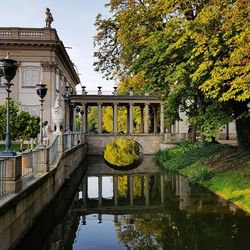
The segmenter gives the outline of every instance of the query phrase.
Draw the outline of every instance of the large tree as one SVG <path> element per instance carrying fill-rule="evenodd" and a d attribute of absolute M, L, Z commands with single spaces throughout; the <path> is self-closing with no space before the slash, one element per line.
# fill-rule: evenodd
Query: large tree
<path fill-rule="evenodd" d="M 99 19 L 97 23 L 98 32 L 96 39 L 99 45 L 96 67 L 111 77 L 120 76 L 119 80 L 133 77 L 138 74 L 143 74 L 144 85 L 147 91 L 158 92 L 165 95 L 167 116 L 170 123 L 178 119 L 179 110 L 186 112 L 189 118 L 190 123 L 199 128 L 202 134 L 210 138 L 217 132 L 220 127 L 231 119 L 235 119 L 236 123 L 239 145 L 243 148 L 250 148 L 249 112 L 247 105 L 250 99 L 249 86 L 249 0 L 198 0 L 194 1 L 188 0 L 147 0 L 143 1 L 131 0 L 124 1 L 118 0 L 110 0 L 108 5 L 113 15 L 109 20 L 113 31 L 111 40 L 111 33 L 105 32 L 107 21 Z M 112 62 L 107 67 L 103 67 L 103 62 Z M 116 51 L 115 56 L 109 52 Z"/>

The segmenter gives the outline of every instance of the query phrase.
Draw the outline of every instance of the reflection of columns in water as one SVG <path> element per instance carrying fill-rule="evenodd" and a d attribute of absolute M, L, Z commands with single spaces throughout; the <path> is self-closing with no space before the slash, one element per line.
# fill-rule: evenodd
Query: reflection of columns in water
<path fill-rule="evenodd" d="M 141 178 L 141 197 L 144 197 L 144 176 L 141 176 L 140 180 Z"/>
<path fill-rule="evenodd" d="M 82 225 L 86 225 L 86 215 L 82 215 Z"/>
<path fill-rule="evenodd" d="M 134 187 L 133 182 L 133 177 L 134 176 L 130 175 L 128 177 L 129 182 L 128 180 L 129 186 L 129 191 L 130 201 L 130 205 L 133 206 L 133 185 Z"/>
<path fill-rule="evenodd" d="M 165 178 L 165 174 L 161 174 L 160 178 L 161 192 L 161 202 L 163 205 L 164 202 L 165 194 L 164 190 L 165 192 L 165 180 L 164 182 Z"/>
<path fill-rule="evenodd" d="M 114 206 L 117 207 L 118 205 L 118 177 L 119 176 L 115 175 L 113 177 L 113 185 L 114 199 Z"/>
<path fill-rule="evenodd" d="M 83 177 L 80 189 L 81 189 L 82 193 L 83 206 L 86 207 L 87 203 L 88 189 L 87 190 L 88 186 L 87 176 L 86 173 Z"/>
<path fill-rule="evenodd" d="M 191 188 L 187 180 L 183 176 L 179 175 L 178 177 L 179 181 L 179 192 L 180 200 L 179 207 L 180 209 L 184 209 L 186 208 L 188 204 L 189 198 L 191 192 Z"/>
<path fill-rule="evenodd" d="M 98 134 L 101 134 L 102 132 L 102 103 L 98 103 Z"/>
<path fill-rule="evenodd" d="M 99 224 L 102 223 L 102 214 L 98 214 L 98 222 Z"/>
<path fill-rule="evenodd" d="M 118 222 L 118 215 L 114 215 L 114 220 L 112 221 L 117 222 Z"/>
<path fill-rule="evenodd" d="M 145 194 L 146 206 L 150 205 L 149 204 L 149 177 L 147 174 L 145 177 L 145 185 L 146 183 L 145 190 Z"/>
<path fill-rule="evenodd" d="M 102 176 L 98 176 L 98 205 L 101 206 L 102 204 Z"/>

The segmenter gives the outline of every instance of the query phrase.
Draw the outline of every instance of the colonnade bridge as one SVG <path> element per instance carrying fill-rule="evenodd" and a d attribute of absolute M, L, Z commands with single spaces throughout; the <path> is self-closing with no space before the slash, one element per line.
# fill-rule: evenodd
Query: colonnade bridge
<path fill-rule="evenodd" d="M 158 151 L 162 140 L 162 135 L 164 132 L 164 101 L 160 99 L 160 97 L 156 95 L 146 95 L 148 94 L 134 95 L 132 90 L 128 95 L 118 95 L 116 91 L 114 91 L 113 95 L 103 95 L 100 89 L 96 95 L 89 94 L 84 90 L 81 95 L 70 95 L 70 105 L 66 106 L 69 110 L 65 113 L 70 117 L 66 117 L 66 127 L 69 127 L 69 121 L 71 120 L 73 124 L 76 124 L 75 120 L 78 112 L 82 113 L 82 123 L 81 130 L 86 136 L 86 140 L 88 143 L 88 149 L 90 154 L 98 154 L 102 153 L 107 143 L 117 137 L 124 137 L 136 140 L 142 147 L 145 154 L 153 154 Z M 107 133 L 103 128 L 103 107 L 111 107 L 113 112 L 112 118 L 113 130 L 111 133 Z M 88 115 L 92 107 L 97 107 L 97 131 L 94 132 L 89 130 L 89 124 Z M 119 130 L 118 125 L 119 116 L 121 115 L 121 108 L 123 108 L 123 115 L 124 111 L 127 117 L 126 122 L 126 127 L 125 131 Z M 139 127 L 137 123 L 137 128 L 135 131 L 135 119 L 133 111 L 137 108 L 137 114 L 140 113 Z M 75 125 L 73 125 L 73 130 L 75 130 Z"/>

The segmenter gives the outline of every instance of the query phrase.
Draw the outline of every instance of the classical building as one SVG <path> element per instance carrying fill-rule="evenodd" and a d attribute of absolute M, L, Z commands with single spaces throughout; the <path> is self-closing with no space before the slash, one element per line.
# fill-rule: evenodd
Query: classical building
<path fill-rule="evenodd" d="M 11 95 L 15 102 L 20 103 L 22 109 L 34 115 L 35 114 L 39 115 L 40 104 L 39 99 L 36 93 L 35 86 L 42 81 L 47 85 L 48 90 L 44 100 L 44 120 L 47 120 L 53 127 L 53 123 L 51 117 L 51 109 L 54 105 L 56 97 L 64 95 L 66 86 L 74 90 L 76 85 L 80 83 L 78 75 L 74 65 L 70 59 L 63 43 L 59 38 L 55 29 L 50 27 L 44 28 L 14 28 L 16 27 L 6 28 L 0 27 L 0 57 L 6 57 L 7 52 L 9 53 L 10 57 L 18 62 L 18 66 L 17 73 L 12 82 L 14 84 L 11 88 L 12 92 Z M 4 78 L 0 78 L 0 105 L 4 102 L 7 95 L 4 84 Z"/>

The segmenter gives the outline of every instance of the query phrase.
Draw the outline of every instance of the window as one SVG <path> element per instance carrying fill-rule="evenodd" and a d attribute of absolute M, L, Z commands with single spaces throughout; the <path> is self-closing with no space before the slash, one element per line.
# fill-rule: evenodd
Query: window
<path fill-rule="evenodd" d="M 40 81 L 40 67 L 28 66 L 22 68 L 22 87 L 35 87 Z"/>

